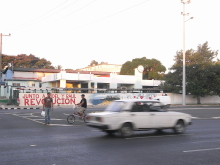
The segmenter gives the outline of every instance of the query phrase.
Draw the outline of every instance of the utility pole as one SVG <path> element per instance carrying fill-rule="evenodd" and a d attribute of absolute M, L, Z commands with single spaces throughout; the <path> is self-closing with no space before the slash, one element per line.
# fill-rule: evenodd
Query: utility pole
<path fill-rule="evenodd" d="M 3 35 L 1 32 L 0 34 L 0 72 L 2 72 L 2 36 L 10 36 L 11 34 L 9 32 L 9 35 Z M 1 75 L 0 75 L 1 77 L 3 76 Z"/>
<path fill-rule="evenodd" d="M 182 80 L 183 78 L 182 83 L 182 105 L 186 105 L 186 77 L 185 62 L 185 50 L 186 52 L 185 47 L 185 25 L 186 19 L 184 18 L 190 14 L 188 13 L 186 13 L 185 10 L 185 4 L 189 4 L 191 2 L 190 0 L 186 1 L 187 0 L 181 0 L 181 3 L 183 3 L 183 12 L 181 13 L 183 16 L 183 76 Z M 192 19 L 193 19 L 193 17 L 189 18 Z"/>

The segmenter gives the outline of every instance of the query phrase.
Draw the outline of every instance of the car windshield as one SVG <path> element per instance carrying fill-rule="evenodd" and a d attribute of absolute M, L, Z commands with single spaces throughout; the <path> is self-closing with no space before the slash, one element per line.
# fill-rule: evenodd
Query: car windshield
<path fill-rule="evenodd" d="M 121 111 L 124 105 L 124 102 L 119 102 L 121 101 L 117 102 L 114 102 L 109 105 L 105 110 L 106 111 L 117 112 Z"/>

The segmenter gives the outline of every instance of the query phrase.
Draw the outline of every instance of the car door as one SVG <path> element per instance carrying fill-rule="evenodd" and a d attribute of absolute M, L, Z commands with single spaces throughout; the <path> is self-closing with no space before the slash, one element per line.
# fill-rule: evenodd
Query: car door
<path fill-rule="evenodd" d="M 151 116 L 149 111 L 146 110 L 144 106 L 145 106 L 145 105 L 138 102 L 134 104 L 132 108 L 130 113 L 130 117 L 132 121 L 135 125 L 136 128 L 138 129 L 142 129 L 151 128 L 152 126 Z"/>
<path fill-rule="evenodd" d="M 153 108 L 150 113 L 152 123 L 152 127 L 155 128 L 159 128 L 168 127 L 169 125 L 170 120 L 169 115 L 166 111 L 157 110 L 153 110 Z"/>

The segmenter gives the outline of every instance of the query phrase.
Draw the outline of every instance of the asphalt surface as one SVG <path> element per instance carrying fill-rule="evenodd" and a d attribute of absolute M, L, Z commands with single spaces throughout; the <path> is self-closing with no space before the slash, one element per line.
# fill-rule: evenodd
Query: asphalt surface
<path fill-rule="evenodd" d="M 184 164 L 201 165 L 220 165 L 220 106 L 206 106 L 202 107 L 192 106 L 187 107 L 172 107 L 168 110 L 182 112 L 191 114 L 193 117 L 193 124 L 188 127 L 185 134 L 178 135 L 174 134 L 172 130 L 165 130 L 160 133 L 153 130 L 151 131 L 135 132 L 133 136 L 129 138 L 120 138 L 116 135 L 108 136 L 103 132 L 86 126 L 84 122 L 79 119 L 73 124 L 67 124 L 66 117 L 74 111 L 70 108 L 55 108 L 52 114 L 51 125 L 44 125 L 44 118 L 40 116 L 41 110 L 34 109 L 28 110 L 0 110 L 0 165 L 7 165 L 58 165 L 68 164 L 81 165 L 143 165 L 180 165 Z M 104 107 L 90 107 L 86 112 L 102 111 Z"/>

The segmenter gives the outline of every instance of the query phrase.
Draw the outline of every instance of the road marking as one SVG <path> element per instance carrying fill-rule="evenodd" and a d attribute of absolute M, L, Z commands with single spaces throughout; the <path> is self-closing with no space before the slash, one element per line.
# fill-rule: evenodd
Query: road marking
<path fill-rule="evenodd" d="M 26 116 L 20 115 L 18 116 L 27 117 L 40 117 L 38 116 L 28 116 L 24 115 Z"/>
<path fill-rule="evenodd" d="M 33 119 L 36 120 L 46 120 L 43 118 L 44 119 L 40 118 L 42 119 Z"/>
<path fill-rule="evenodd" d="M 93 132 L 102 132 L 104 131 L 98 130 L 90 130 Z"/>
<path fill-rule="evenodd" d="M 36 122 L 41 124 L 45 124 L 44 123 L 31 119 L 26 117 L 20 116 L 16 114 L 10 114 L 12 115 L 26 119 Z"/>
<path fill-rule="evenodd" d="M 38 146 L 36 145 L 29 145 L 32 147 Z"/>
<path fill-rule="evenodd" d="M 4 114 L 8 114 L 12 115 L 26 119 L 36 122 L 42 124 L 46 124 L 44 122 L 36 121 L 39 120 L 46 120 L 44 118 L 38 119 L 32 119 L 25 116 L 20 116 L 20 114 L 16 114 L 6 113 L 2 113 Z M 83 126 L 81 125 L 75 125 L 77 124 L 72 125 L 58 124 L 51 124 L 47 126 Z M 50 119 L 53 120 L 65 120 L 63 119 Z"/>
<path fill-rule="evenodd" d="M 79 125 L 72 125 L 60 124 L 50 124 L 47 126 L 81 126 Z"/>
<path fill-rule="evenodd" d="M 161 135 L 155 136 L 151 136 L 137 137 L 125 138 L 126 140 L 137 139 L 150 138 L 156 138 L 167 137 L 180 136 L 192 135 L 194 134 L 180 134 L 176 135 L 165 135 L 159 136 Z"/>
<path fill-rule="evenodd" d="M 194 118 L 192 119 L 199 120 L 208 120 L 213 119 L 211 117 L 209 118 Z"/>
<path fill-rule="evenodd" d="M 207 149 L 202 149 L 194 150 L 182 151 L 186 153 L 189 152 L 195 152 L 208 151 L 216 150 L 220 150 L 220 148 L 211 148 Z"/>
<path fill-rule="evenodd" d="M 220 117 L 211 117 L 214 119 L 220 119 Z"/>
<path fill-rule="evenodd" d="M 31 113 L 25 113 L 27 114 L 19 113 L 17 114 L 21 115 L 25 115 L 23 116 L 27 115 L 31 115 Z"/>
<path fill-rule="evenodd" d="M 215 140 L 213 141 L 201 141 L 189 142 L 190 143 L 206 143 L 219 142 L 220 140 Z"/>
<path fill-rule="evenodd" d="M 181 108 L 177 108 L 169 109 L 170 111 L 179 110 L 195 110 L 199 109 L 203 110 L 210 109 L 219 109 L 219 107 L 207 107 L 209 106 L 205 107 L 193 108 L 191 108 L 187 107 L 187 109 Z"/>
<path fill-rule="evenodd" d="M 55 121 L 56 120 L 57 121 L 63 120 L 67 121 L 64 119 L 50 119 L 51 121 Z M 32 119 L 35 120 L 46 120 L 44 119 Z"/>

